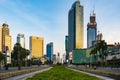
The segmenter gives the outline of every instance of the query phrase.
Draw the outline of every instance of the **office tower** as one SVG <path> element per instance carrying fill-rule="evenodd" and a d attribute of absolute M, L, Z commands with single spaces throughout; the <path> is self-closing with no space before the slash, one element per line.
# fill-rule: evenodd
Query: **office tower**
<path fill-rule="evenodd" d="M 1 26 L 3 26 L 2 31 L 2 51 L 6 51 L 6 46 L 7 48 L 8 46 L 7 51 L 8 49 L 10 54 L 11 52 L 11 45 L 12 39 L 9 33 L 9 28 L 8 24 L 5 23 Z"/>
<path fill-rule="evenodd" d="M 91 16 L 90 14 L 90 21 L 87 25 L 87 47 L 89 48 L 93 46 L 93 42 L 96 41 L 97 35 L 97 27 L 96 18 L 96 14 L 94 12 Z"/>
<path fill-rule="evenodd" d="M 84 16 L 83 11 L 83 6 L 81 5 L 79 0 L 74 3 L 69 11 L 68 20 L 68 48 L 69 52 L 72 52 L 72 50 L 77 49 L 83 48 L 84 47 L 83 43 L 84 45 L 84 34 L 83 19 L 83 14 Z"/>
<path fill-rule="evenodd" d="M 102 33 L 98 33 L 97 38 L 98 41 L 101 41 L 103 36 Z"/>
<path fill-rule="evenodd" d="M 9 63 L 11 63 L 11 47 L 12 43 L 11 45 L 12 39 L 9 33 L 9 28 L 8 24 L 5 23 L 1 26 L 3 26 L 2 31 L 2 51 L 7 54 L 5 54 L 7 57 L 7 62 L 6 60 L 7 65 Z"/>
<path fill-rule="evenodd" d="M 57 56 L 57 62 L 58 64 L 61 63 L 60 57 L 60 53 L 58 51 Z"/>
<path fill-rule="evenodd" d="M 66 55 L 66 59 L 67 61 L 69 57 L 68 46 L 68 36 L 65 36 L 65 47 Z"/>
<path fill-rule="evenodd" d="M 65 63 L 66 61 L 66 54 L 63 54 L 62 57 L 62 63 Z"/>
<path fill-rule="evenodd" d="M 31 53 L 30 57 L 35 58 L 39 58 L 43 56 L 44 44 L 44 38 L 39 37 L 35 36 L 31 36 L 30 39 L 30 49 Z"/>
<path fill-rule="evenodd" d="M 53 42 L 52 42 L 48 44 L 47 44 L 46 48 L 47 50 L 46 49 L 47 55 L 47 57 L 49 61 L 53 61 Z"/>
<path fill-rule="evenodd" d="M 0 52 L 2 52 L 2 26 L 0 26 Z"/>
<path fill-rule="evenodd" d="M 56 64 L 57 62 L 56 54 L 53 54 L 53 64 Z"/>
<path fill-rule="evenodd" d="M 17 37 L 17 43 L 20 43 L 22 48 L 25 48 L 25 39 L 24 34 L 18 34 Z"/>

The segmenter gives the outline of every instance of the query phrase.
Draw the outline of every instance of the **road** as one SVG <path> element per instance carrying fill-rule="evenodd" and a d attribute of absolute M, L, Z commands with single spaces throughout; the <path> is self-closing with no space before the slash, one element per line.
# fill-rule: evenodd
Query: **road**
<path fill-rule="evenodd" d="M 72 70 L 83 73 L 93 76 L 97 77 L 103 80 L 115 80 L 115 79 L 103 76 L 90 73 L 81 71 L 74 69 L 69 68 Z"/>
<path fill-rule="evenodd" d="M 98 67 L 95 69 L 100 70 L 110 72 L 116 72 L 120 73 L 120 68 L 116 68 L 106 67 Z M 69 65 L 67 66 L 78 68 L 84 68 L 89 69 L 93 69 L 95 68 L 90 68 L 83 65 L 83 66 L 76 65 L 78 66 L 74 65 Z"/>
<path fill-rule="evenodd" d="M 24 80 L 28 78 L 28 77 L 32 77 L 34 75 L 38 73 L 40 73 L 47 70 L 49 70 L 53 67 L 48 67 L 50 68 L 40 70 L 38 71 L 33 72 L 26 74 L 13 77 L 11 77 L 3 80 Z"/>
<path fill-rule="evenodd" d="M 4 69 L 0 70 L 0 74 L 1 73 L 9 72 L 18 71 L 18 67 L 9 67 L 9 69 L 7 70 Z M 21 70 L 32 69 L 32 68 L 45 67 L 49 65 L 43 65 L 37 66 L 39 65 L 33 65 L 35 66 L 25 67 L 21 67 Z"/>

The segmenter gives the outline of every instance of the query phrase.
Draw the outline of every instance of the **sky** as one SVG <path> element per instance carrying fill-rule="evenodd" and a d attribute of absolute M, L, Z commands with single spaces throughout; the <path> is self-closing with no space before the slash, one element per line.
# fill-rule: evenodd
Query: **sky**
<path fill-rule="evenodd" d="M 64 42 L 65 44 L 65 37 L 68 33 L 68 12 L 72 5 L 76 0 L 0 0 L 0 25 L 4 24 L 2 23 L 7 23 L 9 26 L 10 30 L 10 34 L 12 37 L 12 47 L 16 42 L 16 38 L 18 33 L 21 33 L 25 35 L 26 42 L 25 45 L 28 50 L 29 48 L 29 37 L 32 36 L 36 36 L 43 37 L 44 39 L 44 54 L 46 54 L 46 44 L 50 42 L 53 42 L 54 44 L 54 53 L 60 52 L 61 54 L 65 53 Z M 81 5 L 85 6 L 84 7 L 84 46 L 86 49 L 87 43 L 87 38 L 86 40 L 87 34 L 86 36 L 87 30 L 87 24 L 89 21 L 89 17 L 91 12 L 92 13 L 94 9 L 94 11 L 96 14 L 97 30 L 101 32 L 103 35 L 103 39 L 109 44 L 114 44 L 114 42 L 120 42 L 120 0 L 80 0 Z"/>

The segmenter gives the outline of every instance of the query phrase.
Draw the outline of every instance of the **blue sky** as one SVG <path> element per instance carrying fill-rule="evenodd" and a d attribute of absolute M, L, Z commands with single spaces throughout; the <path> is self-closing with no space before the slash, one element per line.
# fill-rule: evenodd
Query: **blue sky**
<path fill-rule="evenodd" d="M 12 37 L 12 44 L 15 44 L 16 42 L 16 37 L 18 33 L 22 33 L 25 34 L 26 42 L 26 48 L 29 48 L 29 36 L 37 36 L 44 37 L 45 41 L 45 43 L 44 48 L 45 46 L 44 52 L 46 52 L 46 43 L 53 42 L 54 42 L 54 53 L 61 52 L 59 53 L 64 53 L 64 39 L 68 32 L 68 12 L 71 7 L 71 5 L 77 0 L 0 0 L 0 25 L 2 25 L 5 21 L 8 25 L 9 23 L 10 33 Z M 99 31 L 103 33 L 103 39 L 105 39 L 109 44 L 113 44 L 115 42 L 120 42 L 120 36 L 119 32 L 120 28 L 120 0 L 80 0 L 82 5 L 84 6 L 84 37 L 85 35 L 84 41 L 85 39 L 84 47 L 86 47 L 86 36 L 87 24 L 89 21 L 89 16 L 91 12 L 92 14 L 93 8 L 94 4 L 95 6 L 95 11 L 97 18 L 97 24 L 98 22 L 97 28 Z"/>

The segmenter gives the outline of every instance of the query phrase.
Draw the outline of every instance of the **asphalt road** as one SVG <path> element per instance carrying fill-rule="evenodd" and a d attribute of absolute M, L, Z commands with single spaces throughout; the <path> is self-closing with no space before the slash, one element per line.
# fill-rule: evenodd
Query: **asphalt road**
<path fill-rule="evenodd" d="M 7 70 L 4 69 L 0 70 L 0 73 L 11 72 L 18 71 L 18 67 L 9 67 L 9 69 Z M 37 66 L 39 65 L 35 65 L 33 66 L 25 67 L 21 67 L 21 70 L 25 70 L 35 68 L 41 67 L 45 67 L 49 65 L 43 65 Z"/>
<path fill-rule="evenodd" d="M 11 77 L 3 80 L 24 80 L 28 78 L 28 77 L 32 77 L 34 75 L 38 73 L 40 73 L 47 70 L 49 70 L 53 67 L 48 67 L 50 68 L 40 70 L 38 71 L 33 72 L 26 74 L 13 77 Z"/>
<path fill-rule="evenodd" d="M 115 80 L 115 79 L 103 76 L 90 73 L 81 71 L 74 69 L 69 68 L 72 70 L 83 73 L 93 76 L 97 77 L 103 80 Z"/>

